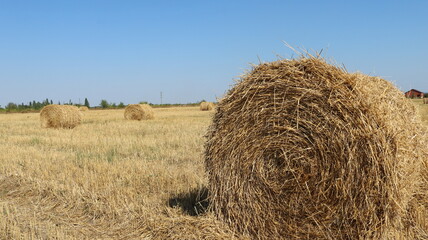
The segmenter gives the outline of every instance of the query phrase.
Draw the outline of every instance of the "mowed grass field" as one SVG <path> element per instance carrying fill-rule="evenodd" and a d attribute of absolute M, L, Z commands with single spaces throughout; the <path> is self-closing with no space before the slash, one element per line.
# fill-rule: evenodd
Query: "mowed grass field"
<path fill-rule="evenodd" d="M 173 108 L 155 109 L 156 119 L 147 121 L 128 121 L 123 118 L 124 110 L 101 110 L 84 112 L 83 123 L 74 129 L 44 129 L 40 127 L 39 114 L 35 113 L 21 114 L 0 114 L 0 239 L 131 239 L 135 238 L 152 239 L 190 239 L 215 238 L 221 236 L 231 236 L 230 232 L 209 214 L 203 214 L 203 206 L 194 207 L 196 201 L 204 197 L 204 188 L 207 181 L 204 170 L 203 155 L 204 135 L 214 111 L 199 111 L 198 107 Z"/>
<path fill-rule="evenodd" d="M 205 199 L 207 178 L 204 168 L 204 135 L 214 112 L 199 111 L 198 107 L 155 108 L 155 119 L 147 121 L 126 121 L 123 116 L 124 110 L 101 110 L 84 112 L 83 123 L 73 130 L 40 128 L 39 113 L 15 114 L 0 114 L 0 239 L 221 239 L 246 238 L 233 233 L 209 212 L 205 212 L 205 201 L 197 205 L 198 200 Z M 424 124 L 428 126 L 428 105 L 423 105 L 421 100 L 413 100 L 420 111 Z"/>
<path fill-rule="evenodd" d="M 421 117 L 422 122 L 427 126 L 428 124 L 428 104 L 423 104 L 423 100 L 421 99 L 412 99 L 412 102 L 416 105 L 418 110 Z"/>

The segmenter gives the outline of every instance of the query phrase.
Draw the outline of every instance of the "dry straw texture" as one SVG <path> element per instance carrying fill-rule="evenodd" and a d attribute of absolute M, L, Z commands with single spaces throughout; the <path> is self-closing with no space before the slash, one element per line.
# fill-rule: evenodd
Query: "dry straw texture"
<path fill-rule="evenodd" d="M 201 102 L 200 106 L 200 110 L 203 111 L 210 111 L 214 109 L 214 104 L 211 102 Z"/>
<path fill-rule="evenodd" d="M 57 105 L 53 104 L 55 105 L 50 105 L 46 106 L 41 110 L 40 115 L 41 126 L 45 128 L 70 128 L 70 129 L 75 127 L 81 123 L 81 114 L 76 106 L 64 105 Z"/>
<path fill-rule="evenodd" d="M 236 235 L 223 221 L 218 221 L 212 213 L 204 213 L 203 207 L 196 202 L 204 199 L 203 186 L 207 184 L 202 156 L 204 140 L 202 136 L 211 121 L 211 113 L 199 111 L 199 107 L 175 107 L 155 109 L 156 119 L 140 124 L 136 121 L 123 121 L 123 109 L 111 109 L 85 112 L 85 123 L 71 131 L 47 131 L 41 128 L 34 128 L 39 122 L 39 113 L 14 114 L 0 114 L 0 179 L 0 239 L 52 239 L 69 240 L 100 239 L 128 240 L 132 239 L 159 240 L 179 239 L 183 240 L 246 239 Z"/>
<path fill-rule="evenodd" d="M 207 135 L 205 162 L 209 177 L 209 191 L 215 214 L 239 232 L 250 234 L 257 239 L 404 239 L 423 238 L 424 231 L 421 223 L 416 223 L 410 202 L 417 202 L 417 194 L 422 192 L 419 170 L 423 161 L 427 156 L 422 141 L 424 133 L 421 129 L 412 103 L 404 98 L 403 94 L 390 83 L 380 78 L 348 73 L 344 70 L 328 64 L 322 58 L 302 58 L 294 60 L 283 60 L 259 65 L 243 77 L 227 94 L 217 107 L 217 111 Z M 422 221 L 427 219 L 426 212 L 417 218 Z"/>
<path fill-rule="evenodd" d="M 86 106 L 80 106 L 79 109 L 79 111 L 87 111 L 90 109 Z"/>
<path fill-rule="evenodd" d="M 154 112 L 151 106 L 150 106 L 146 104 L 129 104 L 125 109 L 124 117 L 128 120 L 143 120 L 154 119 Z"/>

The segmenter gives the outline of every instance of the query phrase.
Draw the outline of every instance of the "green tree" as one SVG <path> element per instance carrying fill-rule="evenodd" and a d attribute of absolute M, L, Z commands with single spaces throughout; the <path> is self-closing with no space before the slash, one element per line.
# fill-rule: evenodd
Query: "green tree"
<path fill-rule="evenodd" d="M 101 100 L 100 106 L 103 108 L 108 108 L 109 106 L 108 102 L 106 101 L 108 100 L 103 100 L 105 99 Z"/>
<path fill-rule="evenodd" d="M 39 109 L 43 107 L 43 104 L 42 103 L 33 101 L 33 108 L 35 109 Z"/>
<path fill-rule="evenodd" d="M 85 106 L 89 108 L 90 106 L 89 102 L 87 98 L 85 98 L 84 103 Z"/>
<path fill-rule="evenodd" d="M 11 102 L 6 105 L 6 109 L 9 111 L 17 109 L 18 106 L 14 103 Z"/>
<path fill-rule="evenodd" d="M 121 102 L 118 104 L 118 108 L 124 108 L 125 106 L 123 102 Z"/>

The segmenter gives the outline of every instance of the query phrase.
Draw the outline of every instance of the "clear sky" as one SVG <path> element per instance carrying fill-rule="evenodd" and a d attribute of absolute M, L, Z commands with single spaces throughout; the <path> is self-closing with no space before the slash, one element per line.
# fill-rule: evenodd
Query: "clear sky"
<path fill-rule="evenodd" d="M 284 45 L 283 40 L 293 46 L 317 51 L 324 49 L 325 56 L 345 65 L 349 71 L 360 71 L 385 78 L 393 82 L 402 90 L 413 88 L 428 92 L 428 1 L 312 1 L 234 0 L 200 1 L 148 1 L 90 0 L 46 1 L 0 0 L 0 104 L 3 108 L 8 102 L 27 103 L 32 100 L 41 101 L 48 98 L 56 102 L 82 102 L 86 96 L 92 105 L 98 105 L 101 99 L 106 99 L 110 102 L 136 103 L 140 101 L 160 103 L 160 92 L 163 92 L 163 103 L 183 103 L 194 102 L 204 99 L 212 101 L 221 96 L 252 63 L 275 60 L 278 55 L 289 59 L 294 53 Z"/>

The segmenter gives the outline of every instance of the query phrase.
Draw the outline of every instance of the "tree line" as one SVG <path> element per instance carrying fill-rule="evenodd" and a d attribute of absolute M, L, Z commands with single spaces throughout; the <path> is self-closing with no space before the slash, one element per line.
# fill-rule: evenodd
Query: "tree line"
<path fill-rule="evenodd" d="M 0 105 L 0 111 L 13 112 L 37 111 L 42 109 L 43 107 L 54 103 L 52 99 L 47 98 L 42 101 L 36 101 L 34 100 L 27 103 L 23 103 L 19 104 L 10 102 L 4 107 Z M 127 106 L 122 102 L 117 104 L 113 102 L 109 102 L 104 99 L 94 108 L 101 108 L 105 109 L 114 108 L 124 108 Z M 174 106 L 189 105 L 194 106 L 192 105 L 197 105 L 206 100 L 202 100 L 194 103 L 180 104 L 154 104 L 144 101 L 139 102 L 139 104 L 148 104 L 154 107 L 165 107 Z M 91 105 L 86 97 L 83 104 L 78 104 L 74 103 L 70 100 L 67 102 L 58 102 L 55 104 L 62 105 L 60 104 L 66 105 L 85 106 L 91 109 Z"/>
<path fill-rule="evenodd" d="M 43 108 L 45 106 L 52 104 L 54 104 L 53 100 L 51 99 L 46 98 L 45 100 L 41 101 L 36 101 L 34 100 L 27 103 L 23 103 L 19 104 L 11 102 L 10 102 L 5 106 L 4 107 L 0 105 L 0 110 L 11 112 L 12 111 L 16 111 L 39 110 Z M 69 102 L 63 102 L 62 104 L 65 105 L 86 106 L 89 108 L 90 106 L 89 102 L 87 98 L 85 98 L 84 104 L 76 104 L 69 100 Z M 57 103 L 57 104 L 61 105 L 61 101 Z"/>
<path fill-rule="evenodd" d="M 5 106 L 4 107 L 0 105 L 0 111 L 13 112 L 29 111 L 36 110 L 40 110 L 45 106 L 52 104 L 54 104 L 53 100 L 51 99 L 46 98 L 45 100 L 41 101 L 36 101 L 34 100 L 27 103 L 23 103 L 19 104 L 11 102 L 10 102 Z M 127 106 L 122 102 L 119 103 L 109 102 L 106 100 L 104 98 L 96 108 L 123 108 Z M 65 105 L 84 106 L 91 108 L 91 106 L 87 98 L 84 99 L 84 104 L 73 103 L 71 100 L 70 101 L 61 103 L 62 102 L 58 102 L 55 104 L 61 105 L 61 104 Z"/>

